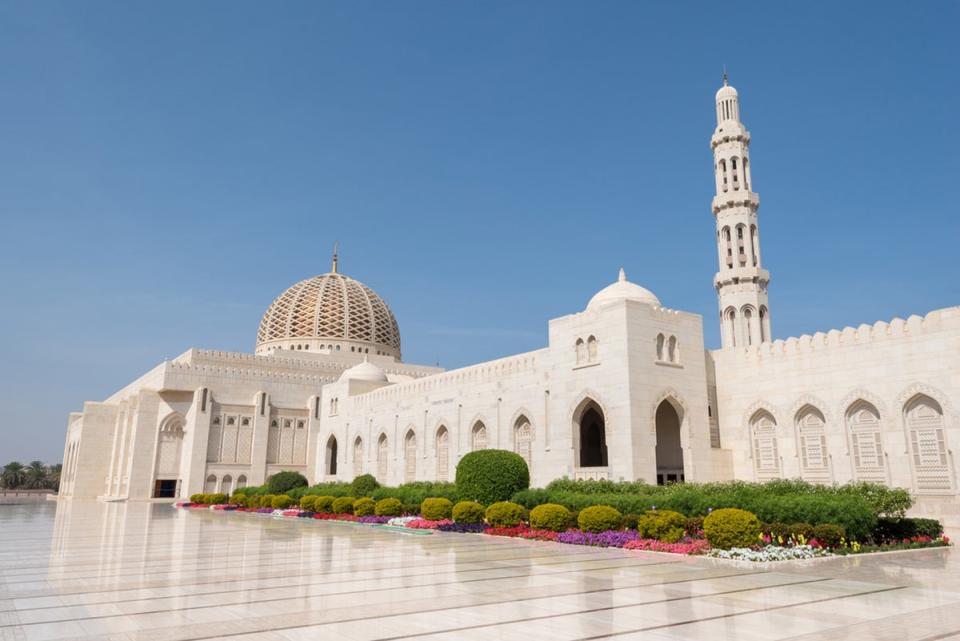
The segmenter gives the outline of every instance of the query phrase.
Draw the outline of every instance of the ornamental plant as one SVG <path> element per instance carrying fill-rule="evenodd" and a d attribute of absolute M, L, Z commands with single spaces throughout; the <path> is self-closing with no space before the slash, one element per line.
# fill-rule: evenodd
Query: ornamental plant
<path fill-rule="evenodd" d="M 647 539 L 655 539 L 667 543 L 677 543 L 686 533 L 687 520 L 685 516 L 677 512 L 669 510 L 654 510 L 648 512 L 638 520 L 637 529 L 641 537 Z"/>
<path fill-rule="evenodd" d="M 288 496 L 281 494 L 273 497 L 271 503 L 271 507 L 275 509 L 285 509 L 289 507 L 294 504 L 294 501 Z"/>
<path fill-rule="evenodd" d="M 760 522 L 753 513 L 735 508 L 723 508 L 712 512 L 704 519 L 704 532 L 707 539 L 713 548 L 726 549 L 735 548 L 746 548 L 758 543 L 760 535 Z"/>
<path fill-rule="evenodd" d="M 380 485 L 376 478 L 370 474 L 362 474 L 353 479 L 351 486 L 351 491 L 354 496 L 365 497 L 371 496 L 374 491 L 380 487 Z"/>
<path fill-rule="evenodd" d="M 493 527 L 497 528 L 514 527 L 520 524 L 523 520 L 524 512 L 524 508 L 518 504 L 507 501 L 501 501 L 494 503 L 487 508 L 485 514 L 486 521 Z"/>
<path fill-rule="evenodd" d="M 485 516 L 485 509 L 481 504 L 474 501 L 460 501 L 453 506 L 452 513 L 453 520 L 457 523 L 468 524 L 482 524 Z"/>
<path fill-rule="evenodd" d="M 373 499 L 366 497 L 355 500 L 353 504 L 353 512 L 355 516 L 362 517 L 370 516 L 375 514 L 375 507 L 376 503 Z"/>
<path fill-rule="evenodd" d="M 438 521 L 452 518 L 452 513 L 453 503 L 448 499 L 442 498 L 429 498 L 424 500 L 421 505 L 420 511 L 424 519 L 429 520 Z"/>
<path fill-rule="evenodd" d="M 355 497 L 339 497 L 332 502 L 332 512 L 335 514 L 353 514 L 353 509 L 355 501 Z"/>
<path fill-rule="evenodd" d="M 316 510 L 315 508 L 317 496 L 313 495 L 306 495 L 300 499 L 299 505 L 304 511 L 315 512 Z"/>
<path fill-rule="evenodd" d="M 272 502 L 275 495 L 269 494 L 263 494 L 258 497 L 257 507 L 262 508 L 268 508 L 272 509 Z"/>
<path fill-rule="evenodd" d="M 839 526 L 830 524 L 821 524 L 813 527 L 812 538 L 819 542 L 821 546 L 830 549 L 842 547 L 845 543 L 845 532 L 843 528 Z"/>
<path fill-rule="evenodd" d="M 519 454 L 503 450 L 489 449 L 471 452 L 465 455 L 457 465 L 456 476 L 456 485 L 458 496 L 464 499 L 477 501 L 488 505 L 509 500 L 513 494 L 529 487 L 529 472 L 526 462 Z"/>
<path fill-rule="evenodd" d="M 387 498 L 376 501 L 374 511 L 375 515 L 380 516 L 395 517 L 401 515 L 401 503 L 399 499 L 393 498 Z"/>
<path fill-rule="evenodd" d="M 308 487 L 308 481 L 304 475 L 298 472 L 292 471 L 282 471 L 273 475 L 268 479 L 267 484 L 268 491 L 272 494 L 283 494 L 295 488 L 304 487 Z"/>
<path fill-rule="evenodd" d="M 618 529 L 623 515 L 617 510 L 609 506 L 595 505 L 580 511 L 578 518 L 578 525 L 582 531 L 596 533 Z"/>
<path fill-rule="evenodd" d="M 547 530 L 558 532 L 565 531 L 570 521 L 570 511 L 562 505 L 546 503 L 533 508 L 530 513 L 530 528 Z"/>
<path fill-rule="evenodd" d="M 320 513 L 331 513 L 333 504 L 336 499 L 333 496 L 321 495 L 316 497 L 314 503 L 314 511 Z"/>

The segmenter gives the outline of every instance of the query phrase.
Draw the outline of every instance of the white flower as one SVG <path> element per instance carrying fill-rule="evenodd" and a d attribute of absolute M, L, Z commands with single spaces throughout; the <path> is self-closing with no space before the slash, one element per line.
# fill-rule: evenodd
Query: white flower
<path fill-rule="evenodd" d="M 415 516 L 407 516 L 405 517 L 395 517 L 390 519 L 385 525 L 404 527 L 408 523 L 419 518 Z"/>
<path fill-rule="evenodd" d="M 755 562 L 763 562 L 806 559 L 831 555 L 826 550 L 805 545 L 786 547 L 768 545 L 759 550 L 748 548 L 732 548 L 728 550 L 712 549 L 706 554 L 711 557 L 734 560 L 743 560 Z"/>

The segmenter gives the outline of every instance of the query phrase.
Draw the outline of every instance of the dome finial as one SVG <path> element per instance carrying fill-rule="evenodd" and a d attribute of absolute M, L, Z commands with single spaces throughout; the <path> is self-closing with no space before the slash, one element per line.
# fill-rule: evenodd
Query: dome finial
<path fill-rule="evenodd" d="M 338 273 L 338 243 L 339 242 L 335 241 L 333 249 L 332 262 L 331 273 Z"/>
<path fill-rule="evenodd" d="M 726 66 L 724 63 L 723 68 L 723 84 L 724 86 L 728 86 L 728 76 Z"/>
<path fill-rule="evenodd" d="M 618 280 L 620 282 L 624 282 L 627 280 L 625 275 L 625 271 L 623 267 L 621 267 L 619 271 Z"/>

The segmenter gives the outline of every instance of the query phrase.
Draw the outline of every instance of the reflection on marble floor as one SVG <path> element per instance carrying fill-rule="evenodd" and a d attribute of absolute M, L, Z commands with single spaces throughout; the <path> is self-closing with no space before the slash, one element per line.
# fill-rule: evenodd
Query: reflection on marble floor
<path fill-rule="evenodd" d="M 960 558 L 952 550 L 936 549 L 911 553 L 830 560 L 769 568 L 658 554 L 454 534 L 413 535 L 337 523 L 176 510 L 166 505 L 82 502 L 0 506 L 0 640 L 106 639 L 117 641 L 227 639 L 256 641 L 423 638 L 428 639 L 667 639 L 942 640 L 960 636 Z"/>

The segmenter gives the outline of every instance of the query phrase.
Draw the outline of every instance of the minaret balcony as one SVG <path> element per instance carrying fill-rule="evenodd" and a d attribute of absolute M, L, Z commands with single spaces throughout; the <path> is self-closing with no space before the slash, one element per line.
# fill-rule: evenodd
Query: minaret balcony
<path fill-rule="evenodd" d="M 769 283 L 770 279 L 770 275 L 768 270 L 762 268 L 751 266 L 727 268 L 715 274 L 714 281 L 715 289 L 725 285 L 745 283 Z"/>
<path fill-rule="evenodd" d="M 731 188 L 729 191 L 716 195 L 712 201 L 712 208 L 714 215 L 724 210 L 740 206 L 748 207 L 755 211 L 759 208 L 760 199 L 757 193 L 744 189 L 735 190 Z"/>

